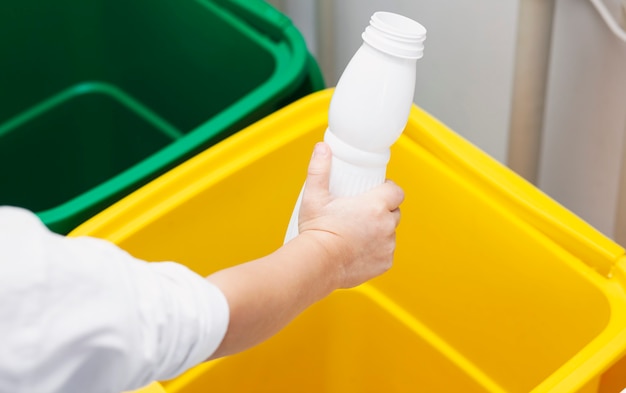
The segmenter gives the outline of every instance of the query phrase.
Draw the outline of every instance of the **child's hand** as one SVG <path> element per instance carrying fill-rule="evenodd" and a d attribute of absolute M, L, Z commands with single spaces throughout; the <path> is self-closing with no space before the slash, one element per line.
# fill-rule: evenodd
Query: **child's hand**
<path fill-rule="evenodd" d="M 353 287 L 387 271 L 392 265 L 395 243 L 395 231 L 400 219 L 399 207 L 405 196 L 400 187 L 390 181 L 356 197 L 343 198 L 333 197 L 329 192 L 329 180 L 332 155 L 329 146 L 324 143 L 318 143 L 309 166 L 299 218 L 299 233 L 313 235 L 336 264 L 337 284 L 340 288 Z"/>

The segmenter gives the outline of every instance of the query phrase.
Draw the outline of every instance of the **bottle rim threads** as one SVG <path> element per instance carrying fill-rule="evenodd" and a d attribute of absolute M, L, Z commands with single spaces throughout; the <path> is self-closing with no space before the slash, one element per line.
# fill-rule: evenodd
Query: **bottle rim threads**
<path fill-rule="evenodd" d="M 424 47 L 423 43 L 426 38 L 426 28 L 419 23 L 405 16 L 389 12 L 376 12 L 371 17 L 369 26 L 365 30 L 362 35 L 363 40 L 373 47 L 385 53 L 398 57 L 410 59 L 418 59 L 423 57 L 423 53 Z"/>

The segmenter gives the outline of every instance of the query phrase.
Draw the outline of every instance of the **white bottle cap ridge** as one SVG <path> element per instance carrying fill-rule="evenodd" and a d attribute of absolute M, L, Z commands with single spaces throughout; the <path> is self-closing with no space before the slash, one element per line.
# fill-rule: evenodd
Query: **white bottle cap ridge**
<path fill-rule="evenodd" d="M 365 30 L 362 35 L 363 40 L 373 47 L 385 53 L 402 58 L 417 59 L 422 58 L 424 47 L 423 43 L 426 38 L 426 28 L 414 20 L 398 14 L 387 12 L 375 12 L 370 19 L 370 24 Z"/>

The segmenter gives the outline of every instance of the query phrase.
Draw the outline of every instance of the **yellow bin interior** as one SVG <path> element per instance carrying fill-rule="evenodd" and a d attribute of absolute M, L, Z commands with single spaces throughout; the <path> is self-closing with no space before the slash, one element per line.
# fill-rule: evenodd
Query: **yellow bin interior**
<path fill-rule="evenodd" d="M 626 386 L 626 361 L 620 361 L 626 351 L 626 304 L 623 249 L 414 105 L 405 131 L 393 147 L 387 175 L 405 189 L 394 267 L 388 273 L 355 289 L 338 291 L 305 312 L 277 336 L 249 351 L 201 365 L 162 385 L 168 393 L 221 392 L 617 392 Z M 138 257 L 151 261 L 171 260 L 181 262 L 202 275 L 270 253 L 281 245 L 305 172 L 314 143 L 323 138 L 332 89 L 307 96 L 212 147 L 134 193 L 77 228 L 71 236 L 89 235 L 109 239 Z"/>

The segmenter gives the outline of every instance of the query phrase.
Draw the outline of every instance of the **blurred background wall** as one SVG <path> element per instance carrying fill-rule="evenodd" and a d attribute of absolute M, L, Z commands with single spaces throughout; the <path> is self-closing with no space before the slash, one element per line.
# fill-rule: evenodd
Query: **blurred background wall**
<path fill-rule="evenodd" d="M 608 236 L 626 245 L 626 77 L 626 0 L 335 0 L 269 0 L 273 5 L 291 17 L 305 37 L 308 46 L 320 64 L 328 86 L 334 86 L 349 60 L 361 43 L 361 34 L 373 12 L 381 10 L 400 13 L 421 22 L 428 30 L 424 58 L 418 62 L 415 102 L 471 142 L 524 177 Z"/>

